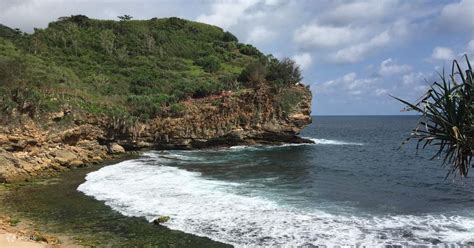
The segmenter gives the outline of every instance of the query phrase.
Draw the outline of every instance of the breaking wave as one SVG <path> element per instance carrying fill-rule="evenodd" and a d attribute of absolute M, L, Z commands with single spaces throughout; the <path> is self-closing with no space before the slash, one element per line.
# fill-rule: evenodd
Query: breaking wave
<path fill-rule="evenodd" d="M 403 245 L 436 244 L 440 242 L 462 244 L 474 241 L 474 219 L 465 217 L 439 214 L 435 215 L 373 215 L 356 213 L 350 214 L 336 214 L 316 209 L 305 210 L 279 204 L 270 196 L 259 196 L 242 194 L 242 188 L 250 185 L 222 181 L 204 177 L 200 173 L 163 165 L 161 158 L 150 153 L 145 158 L 121 162 L 88 174 L 84 183 L 79 186 L 78 190 L 101 201 L 124 215 L 145 217 L 149 222 L 161 215 L 171 216 L 171 220 L 164 224 L 170 228 L 206 237 L 240 247 L 271 246 L 330 245 L 385 245 L 392 244 Z M 332 144 L 337 141 L 325 140 L 317 140 Z M 178 159 L 193 159 L 182 155 Z"/>

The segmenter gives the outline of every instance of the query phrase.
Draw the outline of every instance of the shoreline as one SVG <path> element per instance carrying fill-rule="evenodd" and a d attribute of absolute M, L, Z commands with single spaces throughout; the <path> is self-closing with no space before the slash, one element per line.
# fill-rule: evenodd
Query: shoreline
<path fill-rule="evenodd" d="M 32 248 L 60 247 L 61 242 L 62 243 L 68 243 L 66 238 L 62 236 L 61 241 L 57 236 L 46 233 L 43 232 L 34 227 L 34 223 L 30 220 L 23 218 L 19 219 L 7 210 L 0 208 L 0 247 L 11 248 L 9 247 Z M 4 187 L 0 187 L 0 197 L 2 197 L 10 190 L 3 186 Z M 70 245 L 62 245 L 61 247 L 75 247 Z"/>
<path fill-rule="evenodd" d="M 72 236 L 59 235 L 44 233 L 36 228 L 37 224 L 30 219 L 24 217 L 18 218 L 15 215 L 13 210 L 0 207 L 0 247 L 41 248 L 50 247 L 54 248 L 59 247 L 74 248 L 82 246 L 75 245 Z M 0 183 L 0 199 L 5 200 L 5 195 L 9 194 L 13 188 L 27 186 L 45 182 L 52 180 L 59 179 L 65 171 L 64 171 L 53 174 L 45 175 L 40 175 L 24 182 Z M 99 169 L 105 166 L 117 163 L 138 157 L 138 155 L 134 153 L 126 153 L 112 158 L 106 159 L 102 162 L 97 164 L 90 164 L 77 168 L 72 168 L 69 170 L 94 169 Z"/>
<path fill-rule="evenodd" d="M 16 222 L 9 217 L 4 216 L 0 216 L 0 247 L 8 248 L 12 247 L 29 248 L 57 247 L 56 244 L 57 239 L 50 236 L 46 237 L 39 233 L 29 230 L 29 228 L 22 228 L 16 227 Z"/>
<path fill-rule="evenodd" d="M 122 215 L 99 201 L 76 190 L 77 186 L 84 182 L 85 175 L 106 166 L 139 157 L 135 154 L 131 156 L 122 156 L 117 159 L 111 159 L 99 164 L 81 168 L 71 169 L 51 178 L 38 178 L 28 182 L 13 183 L 0 185 L 0 196 L 5 203 L 0 208 L 0 217 L 12 219 L 21 224 L 21 230 L 25 233 L 37 233 L 56 241 L 37 247 L 67 247 L 100 246 L 106 244 L 120 244 L 124 242 L 131 242 L 122 239 L 130 233 L 146 234 L 152 238 L 137 241 L 144 245 L 171 244 L 189 246 L 194 243 L 212 247 L 228 247 L 230 246 L 207 238 L 176 230 L 172 230 L 164 226 L 153 224 L 140 217 L 130 217 Z M 71 218 L 59 217 L 54 212 L 71 212 Z M 118 225 L 132 230 L 123 233 L 115 230 Z M 15 234 L 14 229 L 8 229 L 7 235 Z M 65 208 L 65 202 L 71 202 L 70 207 Z M 27 239 L 28 235 L 19 237 Z M 90 216 L 90 212 L 98 216 Z M 43 244 L 34 242 L 30 244 Z"/>

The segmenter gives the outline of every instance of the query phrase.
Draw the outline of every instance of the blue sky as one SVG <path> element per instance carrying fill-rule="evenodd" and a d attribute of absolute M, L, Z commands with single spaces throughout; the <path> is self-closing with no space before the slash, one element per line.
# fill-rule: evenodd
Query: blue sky
<path fill-rule="evenodd" d="M 390 98 L 389 94 L 412 100 L 417 99 L 436 78 L 436 72 L 449 67 L 452 59 L 459 59 L 463 53 L 474 55 L 474 0 L 439 1 L 423 0 L 419 1 L 385 0 L 356 1 L 340 0 L 305 0 L 293 1 L 271 0 L 204 0 L 200 1 L 182 0 L 147 1 L 143 0 L 128 1 L 122 0 L 1 0 L 0 5 L 0 23 L 30 32 L 34 27 L 42 28 L 58 17 L 74 14 L 84 14 L 92 18 L 115 19 L 117 15 L 130 14 L 136 19 L 175 16 L 216 25 L 235 34 L 242 42 L 251 43 L 265 53 L 270 53 L 280 58 L 287 57 L 294 58 L 303 70 L 304 82 L 310 85 L 313 95 L 313 114 L 320 115 L 400 114 L 401 104 Z"/>

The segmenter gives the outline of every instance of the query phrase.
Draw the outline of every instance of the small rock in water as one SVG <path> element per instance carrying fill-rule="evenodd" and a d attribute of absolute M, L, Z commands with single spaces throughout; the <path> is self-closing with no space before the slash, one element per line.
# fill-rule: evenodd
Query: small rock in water
<path fill-rule="evenodd" d="M 153 224 L 158 225 L 159 225 L 166 222 L 170 220 L 170 217 L 168 216 L 161 216 L 157 218 L 158 219 L 153 220 Z"/>

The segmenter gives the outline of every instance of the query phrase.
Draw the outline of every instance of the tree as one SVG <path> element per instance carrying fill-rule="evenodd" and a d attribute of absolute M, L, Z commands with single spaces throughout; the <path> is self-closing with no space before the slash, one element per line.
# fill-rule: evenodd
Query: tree
<path fill-rule="evenodd" d="M 444 74 L 440 74 L 440 82 L 434 82 L 430 88 L 421 98 L 421 100 L 413 104 L 399 98 L 393 97 L 407 105 L 406 111 L 416 111 L 421 115 L 417 124 L 411 135 L 406 141 L 413 139 L 417 139 L 417 150 L 421 144 L 423 149 L 428 145 L 437 147 L 439 149 L 432 158 L 433 159 L 443 155 L 443 166 L 450 165 L 448 175 L 459 173 L 460 176 L 467 176 L 469 171 L 474 153 L 474 72 L 471 66 L 467 55 L 465 55 L 467 70 L 464 71 L 456 60 L 453 61 L 451 74 L 448 78 Z"/>
<path fill-rule="evenodd" d="M 78 25 L 78 26 L 83 27 L 87 26 L 88 22 L 89 22 L 89 18 L 87 16 L 83 15 L 72 15 L 68 20 Z"/>
<path fill-rule="evenodd" d="M 117 17 L 121 20 L 119 21 L 128 21 L 132 19 L 133 17 L 129 15 L 124 15 L 123 16 L 119 16 Z"/>
<path fill-rule="evenodd" d="M 112 30 L 105 30 L 100 33 L 100 41 L 101 45 L 104 50 L 109 56 L 113 54 L 114 48 L 114 44 L 116 36 L 115 35 Z"/>
<path fill-rule="evenodd" d="M 221 39 L 225 42 L 238 42 L 238 38 L 231 33 L 227 31 L 226 31 L 223 36 L 223 39 Z"/>
<path fill-rule="evenodd" d="M 15 28 L 14 30 L 16 34 L 20 36 L 24 34 L 23 33 L 19 28 Z"/>
<path fill-rule="evenodd" d="M 268 62 L 266 79 L 269 81 L 274 82 L 275 86 L 279 88 L 280 87 L 288 86 L 302 81 L 301 71 L 299 67 L 292 59 L 286 58 L 281 61 L 273 58 Z"/>

